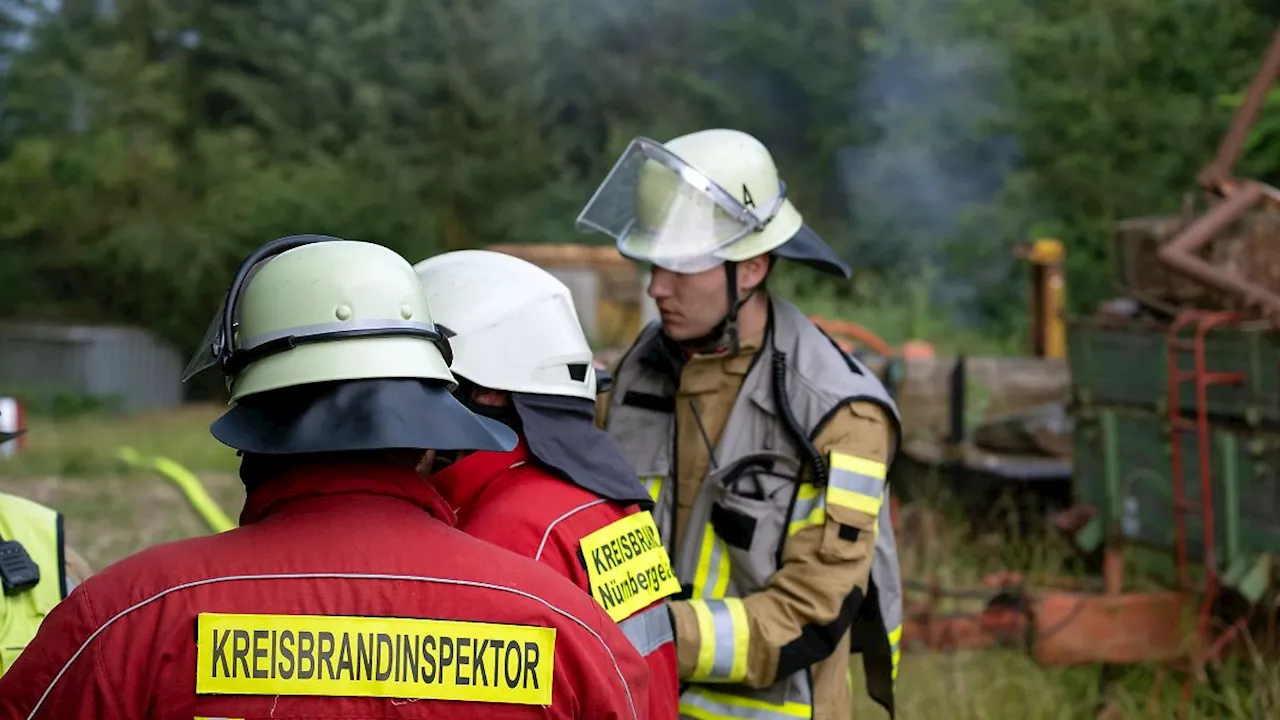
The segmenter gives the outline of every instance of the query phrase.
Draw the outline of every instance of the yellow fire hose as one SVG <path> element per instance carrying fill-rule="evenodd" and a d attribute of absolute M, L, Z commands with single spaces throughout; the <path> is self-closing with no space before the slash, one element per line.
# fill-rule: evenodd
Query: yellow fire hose
<path fill-rule="evenodd" d="M 164 457 L 145 457 L 132 447 L 120 447 L 117 452 L 117 457 L 125 463 L 135 468 L 152 470 L 162 475 L 177 486 L 194 509 L 214 532 L 221 532 L 232 529 L 237 526 L 208 493 L 203 484 L 196 475 L 172 460 Z"/>

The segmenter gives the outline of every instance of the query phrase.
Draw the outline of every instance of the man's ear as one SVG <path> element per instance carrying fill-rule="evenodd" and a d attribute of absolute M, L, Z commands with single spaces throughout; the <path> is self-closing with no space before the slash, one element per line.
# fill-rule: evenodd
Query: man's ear
<path fill-rule="evenodd" d="M 737 279 L 740 297 L 751 291 L 761 288 L 768 274 L 770 266 L 770 258 L 766 254 L 742 261 L 737 264 Z"/>

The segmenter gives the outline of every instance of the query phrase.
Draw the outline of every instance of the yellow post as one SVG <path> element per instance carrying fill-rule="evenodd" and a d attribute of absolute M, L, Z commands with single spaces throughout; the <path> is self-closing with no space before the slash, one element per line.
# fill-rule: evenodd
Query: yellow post
<path fill-rule="evenodd" d="M 1032 332 L 1033 352 L 1036 356 L 1055 359 L 1066 357 L 1064 247 L 1060 240 L 1052 239 L 1038 239 L 1026 247 L 1020 249 L 1019 255 L 1032 264 Z"/>

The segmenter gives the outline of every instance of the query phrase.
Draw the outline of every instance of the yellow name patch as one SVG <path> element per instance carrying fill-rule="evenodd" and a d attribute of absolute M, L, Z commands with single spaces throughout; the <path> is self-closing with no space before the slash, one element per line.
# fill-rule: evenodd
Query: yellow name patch
<path fill-rule="evenodd" d="M 556 629 L 552 628 L 470 622 L 371 617 L 232 614 L 201 613 L 198 618 L 197 694 L 374 697 L 465 701 L 547 706 L 551 704 Z"/>
<path fill-rule="evenodd" d="M 580 545 L 586 565 L 592 595 L 614 621 L 619 622 L 656 601 L 679 592 L 681 588 L 650 512 L 645 511 L 628 516 L 582 538 Z"/>

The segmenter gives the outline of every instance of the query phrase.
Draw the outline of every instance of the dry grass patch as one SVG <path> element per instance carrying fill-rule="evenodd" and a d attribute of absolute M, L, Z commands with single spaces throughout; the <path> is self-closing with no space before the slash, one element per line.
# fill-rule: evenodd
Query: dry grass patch
<path fill-rule="evenodd" d="M 17 459 L 0 462 L 0 489 L 41 501 L 66 513 L 69 540 L 96 569 L 154 544 L 210 532 L 175 485 L 159 475 L 128 470 L 115 458 L 119 446 L 131 446 L 148 455 L 164 455 L 197 472 L 212 496 L 233 519 L 238 516 L 245 493 L 234 471 L 238 464 L 234 452 L 216 442 L 208 433 L 209 424 L 221 411 L 220 406 L 190 406 L 174 412 L 112 418 L 88 417 L 58 422 L 31 419 L 27 451 Z M 1059 720 L 1094 717 L 1100 700 L 1098 668 L 1048 669 L 1035 665 L 1025 653 L 1013 650 L 972 653 L 937 654 L 906 648 L 898 684 L 899 719 L 906 720 Z M 934 579 L 949 587 L 973 586 L 985 574 L 1000 569 L 1019 569 L 1032 575 L 1067 573 L 1070 550 L 1052 538 L 1031 538 L 1021 543 L 993 537 L 972 539 L 947 518 L 944 501 L 930 501 L 931 510 L 910 507 L 903 512 L 902 561 L 907 578 Z M 1205 686 L 1198 693 L 1199 707 L 1187 717 L 1256 720 L 1280 717 L 1280 680 L 1274 667 L 1243 660 L 1224 669 L 1217 691 Z M 1175 718 L 1179 677 L 1170 679 L 1152 695 L 1155 673 L 1147 667 L 1124 671 L 1114 691 L 1118 718 Z M 856 718 L 882 718 L 886 715 L 866 698 L 859 661 L 854 659 Z M 981 603 L 954 600 L 946 609 L 953 612 L 976 611 Z"/>

